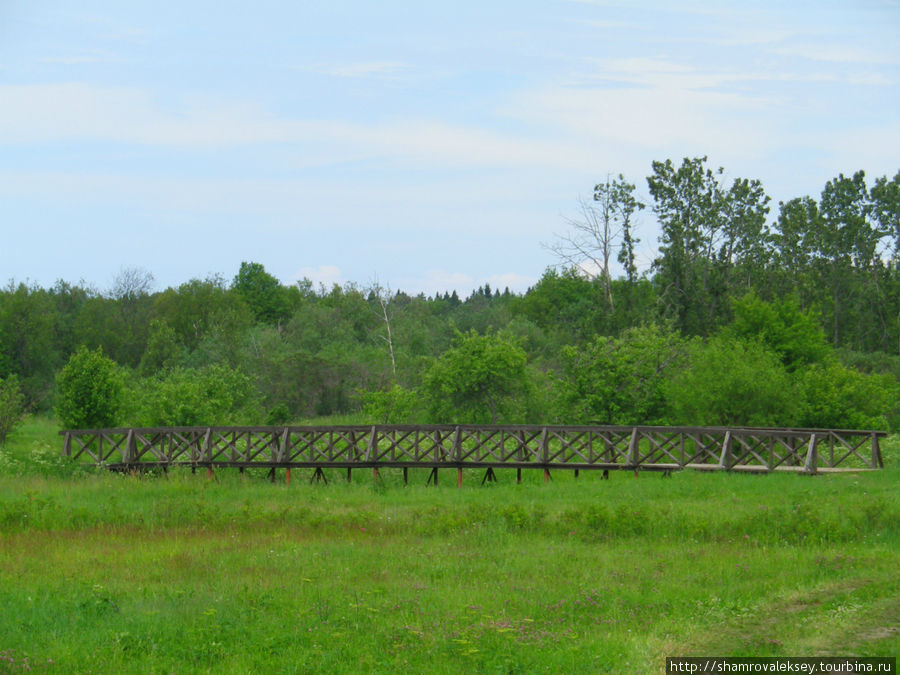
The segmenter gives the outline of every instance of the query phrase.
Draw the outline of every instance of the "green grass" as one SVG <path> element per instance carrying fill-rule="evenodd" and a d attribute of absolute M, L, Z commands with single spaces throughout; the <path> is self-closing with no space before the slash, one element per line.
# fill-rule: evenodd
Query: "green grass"
<path fill-rule="evenodd" d="M 546 486 L 539 472 L 526 472 L 524 485 L 516 485 L 514 472 L 498 471 L 499 484 L 481 487 L 481 472 L 466 472 L 462 490 L 455 487 L 455 472 L 442 473 L 440 487 L 425 487 L 426 471 L 410 471 L 410 485 L 404 488 L 399 472 L 386 471 L 378 484 L 369 471 L 356 471 L 349 485 L 334 471 L 327 486 L 307 483 L 312 471 L 294 471 L 291 485 L 221 470 L 212 481 L 203 473 L 171 472 L 167 478 L 81 473 L 51 457 L 60 444 L 50 422 L 30 419 L 3 448 L 6 471 L 0 478 L 0 672 L 22 672 L 25 662 L 36 672 L 468 672 L 660 672 L 666 655 L 896 655 L 900 650 L 900 579 L 897 574 L 900 515 L 895 439 L 885 445 L 886 471 L 822 476 L 678 473 L 664 480 L 655 474 L 614 473 L 608 482 L 591 473 L 557 473 Z"/>

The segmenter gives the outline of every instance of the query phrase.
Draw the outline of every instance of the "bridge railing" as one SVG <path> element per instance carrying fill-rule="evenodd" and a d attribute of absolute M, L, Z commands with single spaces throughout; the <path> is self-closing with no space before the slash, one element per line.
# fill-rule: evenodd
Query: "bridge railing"
<path fill-rule="evenodd" d="M 357 425 L 353 426 L 178 427 L 63 430 L 63 456 L 116 469 L 143 468 L 150 466 L 259 467 L 276 468 L 307 467 L 324 468 L 385 467 L 528 468 L 664 470 L 694 469 L 736 471 L 761 471 L 790 470 L 808 473 L 842 469 L 876 469 L 884 467 L 879 442 L 887 433 L 880 431 L 714 427 L 515 425 Z"/>

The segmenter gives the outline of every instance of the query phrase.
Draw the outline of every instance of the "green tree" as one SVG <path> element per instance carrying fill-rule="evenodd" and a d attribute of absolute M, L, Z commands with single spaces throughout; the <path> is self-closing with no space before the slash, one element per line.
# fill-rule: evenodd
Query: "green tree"
<path fill-rule="evenodd" d="M 802 197 L 779 203 L 779 213 L 772 236 L 773 250 L 773 276 L 775 283 L 774 293 L 784 295 L 798 293 L 801 301 L 808 306 L 813 301 L 815 284 L 811 275 L 813 262 L 817 250 L 822 224 L 817 201 L 809 197 Z"/>
<path fill-rule="evenodd" d="M 162 320 L 155 319 L 150 321 L 150 331 L 145 352 L 141 359 L 138 370 L 141 375 L 146 377 L 166 368 L 173 366 L 182 354 L 182 348 L 179 344 L 175 330 Z"/>
<path fill-rule="evenodd" d="M 760 342 L 728 339 L 718 336 L 707 340 L 695 339 L 691 346 L 687 364 L 669 377 L 664 386 L 670 423 L 679 425 L 730 426 L 734 425 L 763 427 L 791 425 L 799 414 L 797 398 L 788 373 L 776 355 L 766 349 Z"/>
<path fill-rule="evenodd" d="M 563 349 L 564 365 L 558 384 L 559 402 L 556 418 L 567 423 L 616 424 L 649 424 L 660 423 L 665 419 L 666 407 L 663 385 L 669 374 L 681 367 L 685 359 L 685 346 L 681 337 L 656 325 L 647 325 L 626 330 L 618 337 L 599 336 L 583 347 L 570 346 Z"/>
<path fill-rule="evenodd" d="M 896 418 L 900 389 L 897 380 L 888 375 L 865 374 L 843 366 L 834 359 L 824 363 L 813 364 L 800 372 L 800 384 L 803 394 L 803 411 L 798 423 L 805 427 L 815 428 L 888 430 L 888 417 Z"/>
<path fill-rule="evenodd" d="M 604 299 L 602 286 L 571 268 L 560 271 L 551 268 L 545 271 L 538 283 L 527 291 L 525 295 L 513 304 L 513 311 L 526 317 L 539 326 L 549 332 L 558 333 L 560 340 L 581 342 L 589 339 L 604 329 Z"/>
<path fill-rule="evenodd" d="M 119 421 L 123 406 L 124 376 L 115 362 L 104 356 L 101 349 L 89 350 L 83 346 L 74 353 L 56 378 L 57 391 L 56 414 L 64 428 L 73 429 L 106 428 L 115 426 Z"/>
<path fill-rule="evenodd" d="M 242 262 L 238 273 L 235 277 L 232 286 L 235 292 L 246 302 L 253 312 L 257 321 L 273 324 L 286 320 L 290 314 L 290 304 L 287 291 L 274 276 L 270 275 L 265 269 L 262 264 L 250 262 Z"/>
<path fill-rule="evenodd" d="M 894 256 L 900 256 L 900 171 L 891 179 L 883 177 L 876 179 L 870 193 L 872 205 L 872 213 L 884 236 L 893 238 L 894 244 Z"/>
<path fill-rule="evenodd" d="M 437 359 L 424 376 L 423 389 L 429 417 L 433 422 L 490 423 L 522 421 L 526 405 L 522 405 L 529 395 L 530 386 L 526 353 L 519 345 L 499 334 L 481 335 L 474 331 L 458 333 L 452 347 Z"/>
<path fill-rule="evenodd" d="M 714 241 L 720 230 L 721 195 L 717 177 L 723 170 L 715 172 L 705 167 L 706 157 L 690 159 L 686 158 L 677 169 L 671 160 L 652 163 L 653 174 L 647 178 L 648 186 L 654 201 L 654 209 L 661 227 L 659 257 L 654 261 L 661 298 L 679 329 L 690 334 L 705 334 L 710 330 L 709 311 L 717 304 L 710 294 L 709 280 Z"/>
<path fill-rule="evenodd" d="M 197 369 L 174 368 L 142 380 L 137 384 L 134 396 L 136 400 L 134 416 L 136 424 L 142 426 L 217 426 L 260 423 L 263 415 L 258 396 L 251 379 L 242 372 L 223 365 L 215 365 Z"/>
<path fill-rule="evenodd" d="M 4 443 L 7 436 L 21 420 L 25 413 L 25 397 L 20 388 L 17 376 L 11 375 L 5 378 L 0 378 L 0 444 Z"/>
<path fill-rule="evenodd" d="M 175 330 L 179 342 L 190 352 L 198 348 L 204 339 L 212 335 L 219 336 L 233 344 L 237 334 L 246 330 L 253 322 L 253 314 L 242 298 L 228 290 L 225 280 L 215 275 L 205 279 L 193 279 L 175 289 L 169 288 L 154 297 L 154 312 L 157 318 L 164 321 Z"/>
<path fill-rule="evenodd" d="M 777 356 L 790 372 L 802 366 L 823 361 L 830 352 L 821 323 L 821 318 L 817 313 L 803 312 L 795 296 L 767 303 L 752 292 L 732 301 L 734 320 L 722 330 L 722 335 L 728 339 L 758 340 Z"/>
<path fill-rule="evenodd" d="M 652 163 L 653 174 L 646 179 L 654 202 L 654 209 L 661 226 L 660 253 L 654 264 L 662 302 L 680 330 L 688 334 L 707 335 L 726 320 L 729 307 L 728 299 L 735 288 L 741 288 L 741 294 L 761 280 L 769 255 L 769 234 L 765 224 L 769 199 L 758 180 L 736 179 L 728 190 L 719 183 L 723 168 L 713 171 L 705 166 L 707 157 L 687 159 L 677 169 L 671 161 Z"/>
<path fill-rule="evenodd" d="M 412 424 L 420 421 L 421 398 L 419 392 L 413 389 L 408 389 L 394 383 L 389 389 L 373 391 L 361 392 L 361 398 L 363 405 L 363 413 L 367 419 L 376 424 Z"/>
<path fill-rule="evenodd" d="M 0 294 L 0 378 L 16 373 L 21 388 L 29 405 L 37 404 L 46 399 L 52 387 L 55 370 L 62 365 L 55 339 L 55 328 L 57 324 L 55 303 L 49 293 L 35 285 L 17 284 L 10 283 Z"/>

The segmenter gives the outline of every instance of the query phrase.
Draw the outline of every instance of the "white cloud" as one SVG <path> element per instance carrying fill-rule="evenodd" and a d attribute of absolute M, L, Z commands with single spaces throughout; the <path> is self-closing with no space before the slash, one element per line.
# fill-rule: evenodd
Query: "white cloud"
<path fill-rule="evenodd" d="M 446 123 L 413 119 L 382 123 L 365 124 L 337 121 L 274 119 L 256 105 L 194 99 L 185 101 L 172 112 L 159 110 L 148 91 L 125 88 L 105 88 L 78 83 L 50 85 L 0 86 L 0 144 L 15 145 L 73 140 L 87 140 L 189 148 L 221 147 L 258 143 L 304 143 L 313 146 L 315 151 L 342 159 L 369 159 L 374 155 L 416 162 L 417 166 L 541 166 L 572 167 L 573 160 L 586 166 L 590 160 L 577 141 L 564 144 Z"/>
<path fill-rule="evenodd" d="M 512 293 L 522 293 L 537 282 L 536 278 L 516 273 L 505 273 L 491 276 L 488 281 L 493 289 L 502 291 L 508 287 Z"/>
<path fill-rule="evenodd" d="M 296 282 L 304 279 L 308 279 L 317 285 L 323 285 L 325 289 L 329 289 L 335 284 L 341 286 L 346 283 L 342 271 L 338 266 L 332 265 L 321 265 L 314 267 L 302 267 L 294 276 L 292 281 Z"/>

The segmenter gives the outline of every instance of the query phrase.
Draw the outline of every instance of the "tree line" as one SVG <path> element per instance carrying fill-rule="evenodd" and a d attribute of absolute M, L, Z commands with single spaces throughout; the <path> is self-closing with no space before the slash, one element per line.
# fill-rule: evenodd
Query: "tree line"
<path fill-rule="evenodd" d="M 60 281 L 50 288 L 12 282 L 0 292 L 0 440 L 25 411 L 55 411 L 64 426 L 284 423 L 336 414 L 370 422 L 499 422 L 733 424 L 882 428 L 900 424 L 900 270 L 900 173 L 868 183 L 862 171 L 828 181 L 817 200 L 807 195 L 779 204 L 775 215 L 760 181 L 738 178 L 726 182 L 724 170 L 708 167 L 706 158 L 686 158 L 680 163 L 652 162 L 646 205 L 623 175 L 604 179 L 550 248 L 555 262 L 525 294 L 483 286 L 463 299 L 454 291 L 432 296 L 410 295 L 374 284 L 317 287 L 307 279 L 286 287 L 256 262 L 243 262 L 233 278 L 211 277 L 154 292 L 149 272 L 124 269 L 108 292 Z M 660 225 L 658 253 L 646 273 L 637 272 L 635 223 L 651 211 Z"/>

